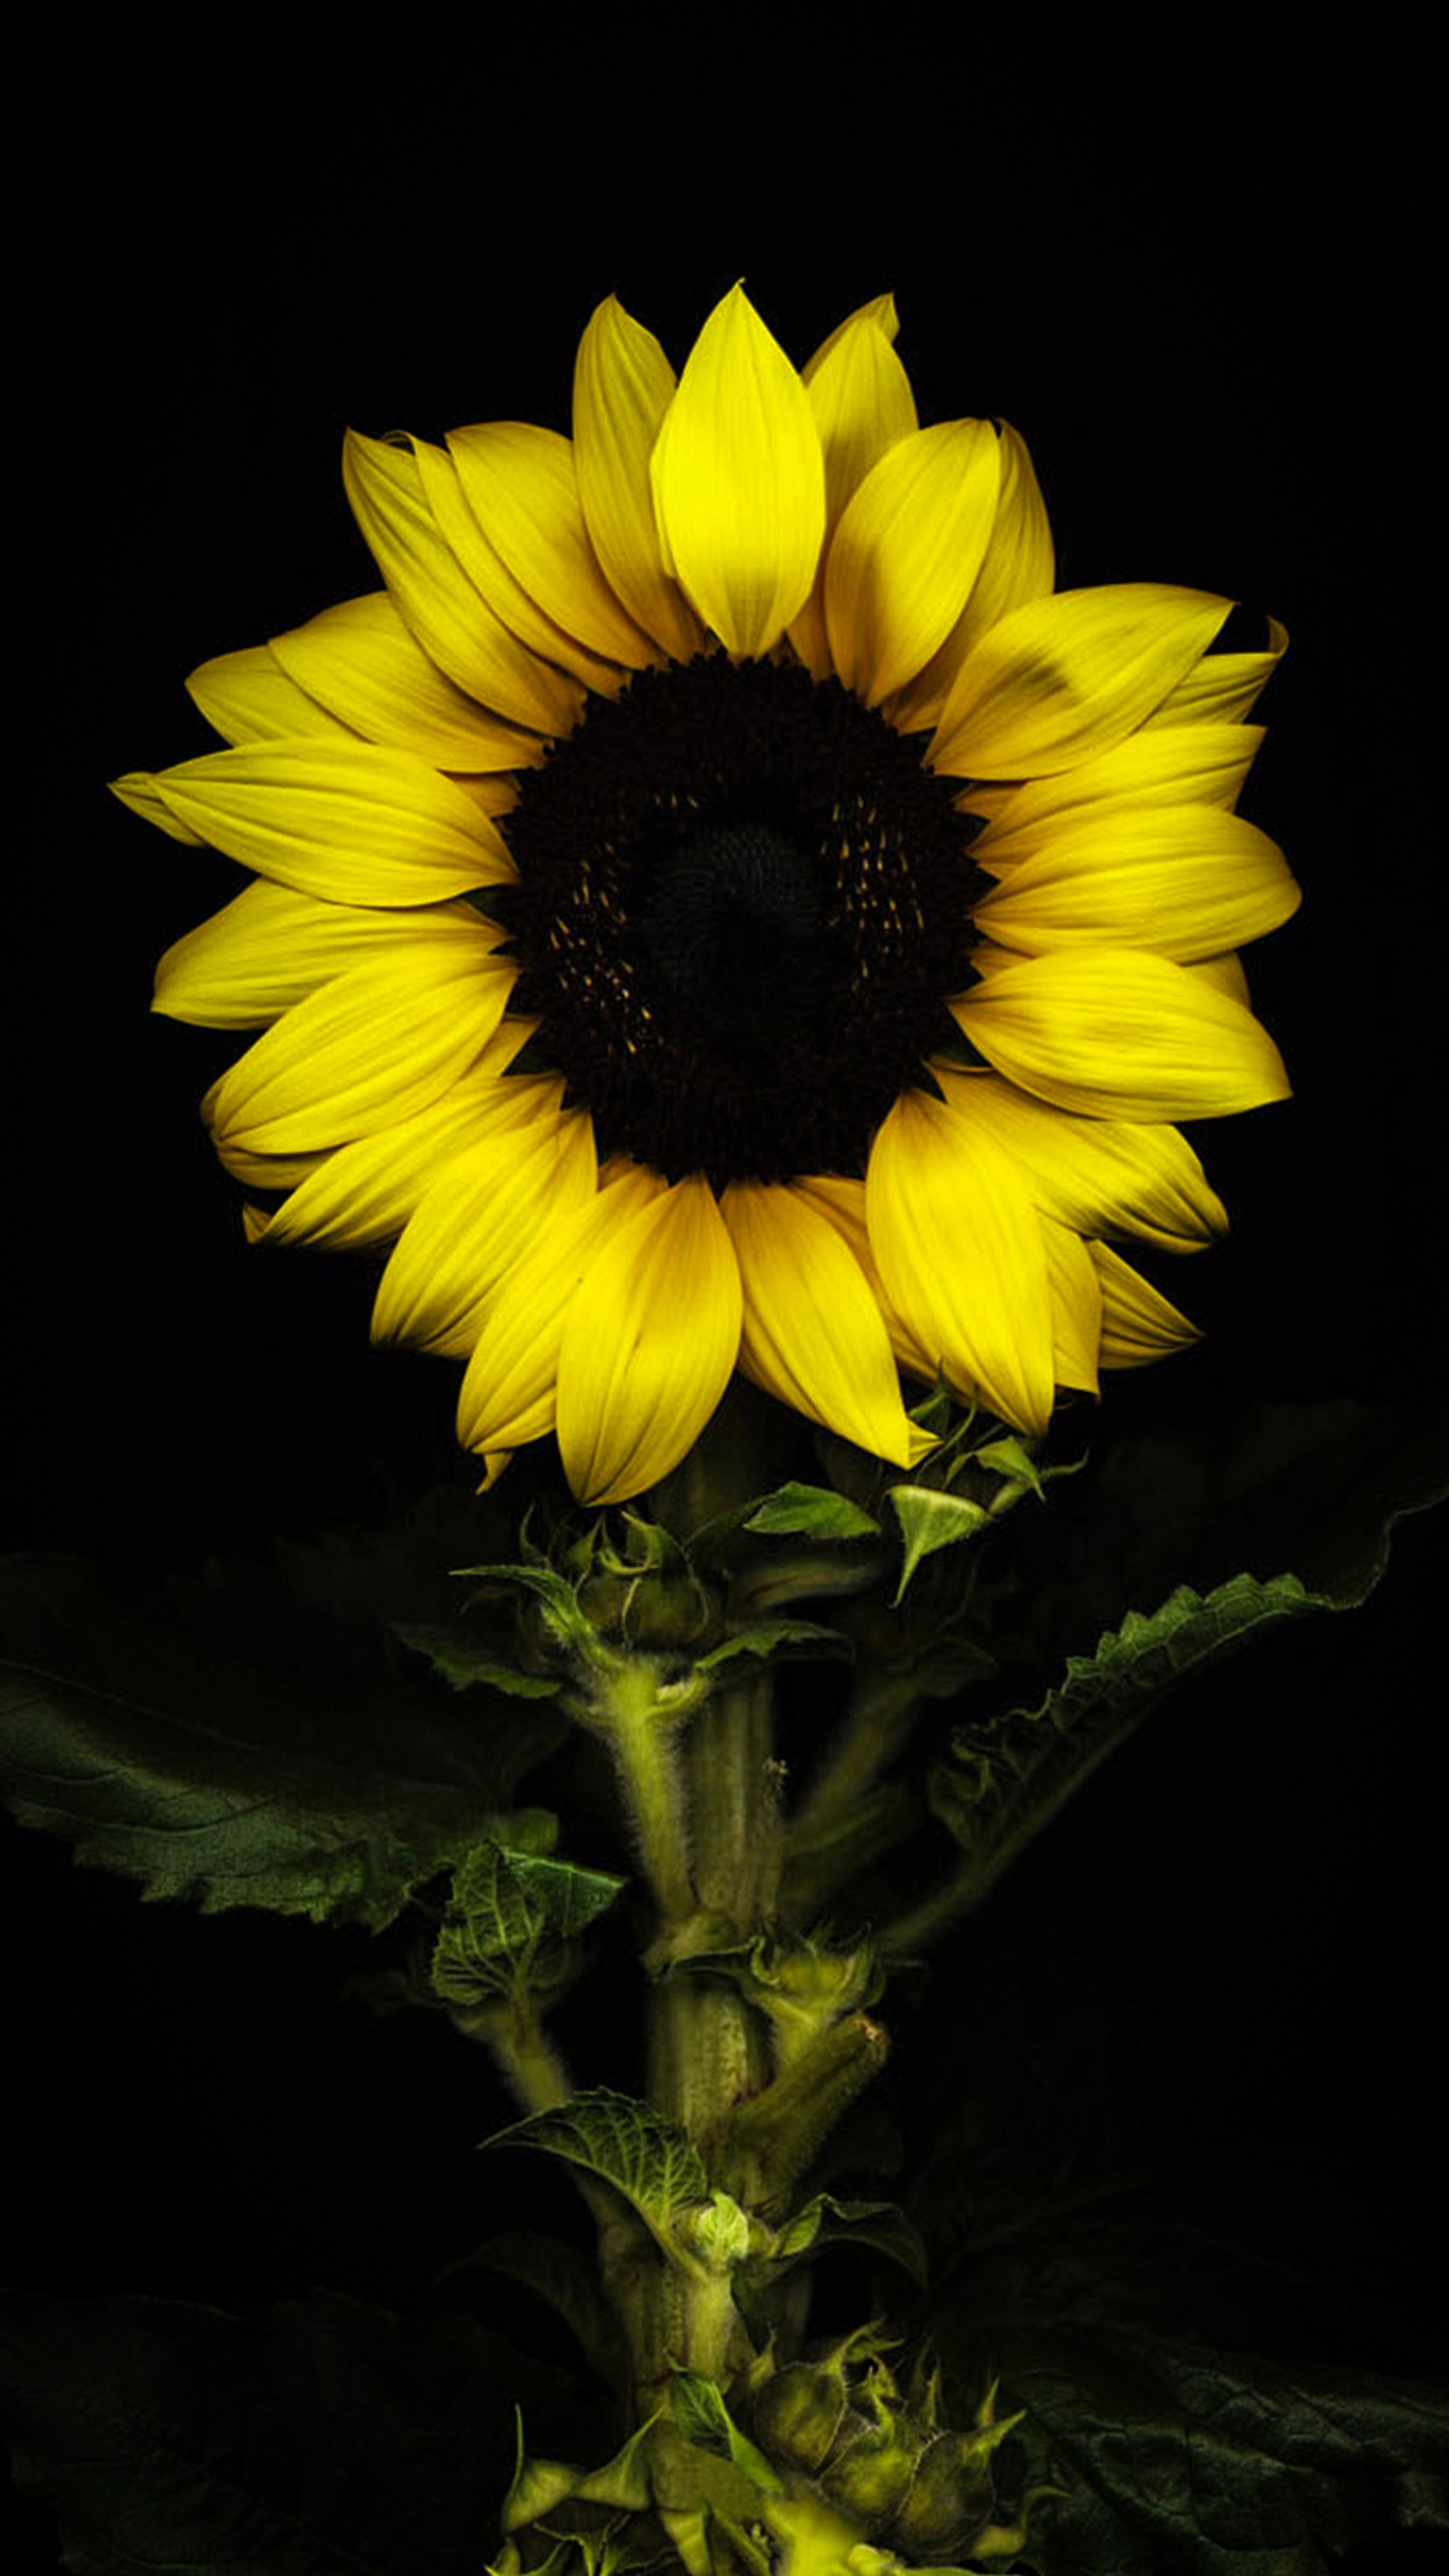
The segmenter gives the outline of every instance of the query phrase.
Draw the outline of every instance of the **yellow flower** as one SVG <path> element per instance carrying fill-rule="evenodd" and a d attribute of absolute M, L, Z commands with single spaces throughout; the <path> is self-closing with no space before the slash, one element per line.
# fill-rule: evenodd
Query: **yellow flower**
<path fill-rule="evenodd" d="M 595 312 L 578 351 L 572 435 L 501 421 L 428 442 L 347 439 L 345 486 L 386 588 L 195 673 L 191 693 L 230 749 L 117 784 L 123 798 L 180 840 L 214 844 L 255 880 L 161 961 L 155 1006 L 181 1019 L 263 1032 L 206 1096 L 205 1116 L 226 1167 L 258 1193 L 249 1225 L 266 1240 L 386 1250 L 374 1331 L 465 1362 L 459 1434 L 494 1474 L 516 1447 L 553 1432 L 579 1497 L 618 1502 L 658 1481 L 702 1432 L 736 1366 L 787 1405 L 899 1466 L 922 1454 L 899 1379 L 944 1380 L 1022 1430 L 1043 1428 L 1056 1394 L 1179 1346 L 1192 1328 L 1111 1246 L 1123 1236 L 1187 1252 L 1226 1223 L 1178 1121 L 1241 1111 L 1287 1092 L 1280 1056 L 1249 1010 L 1236 950 L 1286 919 L 1298 895 L 1278 849 L 1232 809 L 1261 736 L 1245 719 L 1280 650 L 1213 653 L 1228 601 L 1153 583 L 1056 593 L 1050 527 L 1025 445 L 1004 422 L 918 423 L 888 297 L 853 313 L 798 373 L 737 287 L 711 313 L 677 381 L 660 345 L 611 298 Z"/>

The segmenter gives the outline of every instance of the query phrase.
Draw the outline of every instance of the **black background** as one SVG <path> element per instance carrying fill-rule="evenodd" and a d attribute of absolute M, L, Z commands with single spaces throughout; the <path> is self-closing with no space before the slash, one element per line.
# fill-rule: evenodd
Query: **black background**
<path fill-rule="evenodd" d="M 340 490 L 340 435 L 511 416 L 567 427 L 573 348 L 593 303 L 612 289 L 681 362 L 705 313 L 737 275 L 797 360 L 863 298 L 893 287 L 922 419 L 999 412 L 1030 442 L 1058 537 L 1061 583 L 1165 578 L 1224 592 L 1288 622 L 1293 648 L 1260 709 L 1272 729 L 1243 808 L 1283 842 L 1306 892 L 1301 916 L 1249 959 L 1257 1006 L 1287 1054 L 1296 1100 L 1198 1136 L 1235 1221 L 1232 1241 L 1171 1281 L 1208 1333 L 1195 1354 L 1108 1396 L 1098 1436 L 1228 1395 L 1429 1397 L 1437 1371 L 1443 1123 L 1437 1069 L 1441 832 L 1429 786 L 1443 728 L 1417 691 L 1424 489 L 1410 434 L 1422 395 L 1412 200 L 1344 146 L 1352 96 L 1307 140 L 1283 100 L 1189 97 L 1196 76 L 1127 111 L 1098 98 L 1070 142 L 1035 140 L 1030 66 L 1010 86 L 921 62 L 896 96 L 858 78 L 851 108 L 741 75 L 708 120 L 667 63 L 670 112 L 592 40 L 554 119 L 544 36 L 524 69 L 433 57 L 416 123 L 392 95 L 388 59 L 349 67 L 356 103 L 291 98 L 276 65 L 211 63 L 183 82 L 185 117 L 122 60 L 91 65 L 84 153 L 68 130 L 24 269 L 37 407 L 11 416 L 10 516 L 28 694 L 12 738 L 6 1544 L 124 1552 L 158 1567 L 382 1512 L 461 1470 L 451 1443 L 452 1370 L 368 1347 L 365 1265 L 247 1254 L 237 1192 L 209 1157 L 194 1101 L 234 1047 L 146 1016 L 155 955 L 234 890 L 228 863 L 168 842 L 107 798 L 105 779 L 210 747 L 180 684 L 193 666 L 375 584 Z M 972 1977 L 1019 1979 L 1024 2025 L 1062 2003 L 1101 2030 L 1124 2129 L 1177 2127 L 1193 2215 L 1332 2279 L 1348 2299 L 1339 2357 L 1412 2368 L 1431 2358 L 1436 2320 L 1431 2056 L 1442 1711 L 1430 1640 L 1443 1540 L 1416 1520 L 1368 1611 L 1295 1631 L 1174 1702 L 1035 1854 L 936 1993 L 933 2055 L 969 2051 Z M 503 2109 L 487 2069 L 421 2017 L 378 2024 L 337 1994 L 365 1945 L 292 1923 L 149 1908 L 45 1841 L 7 1831 L 10 2061 L 20 2073 L 4 2273 L 37 2288 L 156 2290 L 236 2306 L 319 2282 L 421 2304 L 433 2269 L 486 2228 L 474 2144 Z"/>

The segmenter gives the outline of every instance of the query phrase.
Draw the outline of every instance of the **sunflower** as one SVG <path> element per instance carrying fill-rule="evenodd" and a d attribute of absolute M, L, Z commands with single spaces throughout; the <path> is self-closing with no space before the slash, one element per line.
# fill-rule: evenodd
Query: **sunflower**
<path fill-rule="evenodd" d="M 1155 583 L 1056 592 L 1049 522 L 1025 443 L 1004 421 L 918 422 L 889 297 L 862 306 L 797 372 L 738 286 L 710 314 L 677 380 L 658 342 L 611 297 L 593 315 L 577 352 L 572 435 L 505 420 L 427 441 L 347 437 L 345 488 L 385 587 L 194 673 L 190 692 L 228 748 L 116 788 L 171 835 L 230 853 L 253 881 L 161 961 L 155 1007 L 184 1021 L 263 1032 L 206 1096 L 203 1113 L 258 1239 L 386 1252 L 373 1331 L 465 1363 L 458 1428 L 491 1479 L 519 1446 L 554 1433 L 575 1494 L 598 1505 L 633 1497 L 675 1466 L 706 1425 L 736 1367 L 793 1410 L 900 1467 L 928 1445 L 906 1410 L 901 1373 L 1040 1432 L 1060 1391 L 1178 1348 L 1193 1328 L 1114 1246 L 1125 1237 L 1180 1254 L 1224 1229 L 1224 1212 L 1175 1122 L 1243 1111 L 1288 1091 L 1278 1050 L 1251 1014 L 1236 951 L 1289 916 L 1298 894 L 1279 850 L 1233 808 L 1261 736 L 1245 719 L 1282 648 L 1214 652 L 1230 601 Z"/>

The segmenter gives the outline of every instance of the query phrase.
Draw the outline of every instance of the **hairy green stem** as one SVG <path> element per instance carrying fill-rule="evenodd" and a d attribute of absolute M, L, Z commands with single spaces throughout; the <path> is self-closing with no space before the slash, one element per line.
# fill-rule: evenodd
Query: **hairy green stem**
<path fill-rule="evenodd" d="M 658 1668 L 650 1657 L 622 1659 L 601 1695 L 608 1716 L 607 1739 L 614 1754 L 650 1888 L 664 1920 L 683 1921 L 694 1908 L 689 1862 L 689 1827 L 682 1790 L 675 1722 L 660 1709 Z"/>
<path fill-rule="evenodd" d="M 693 1879 L 698 1910 L 729 1922 L 741 1939 L 761 1927 L 775 1909 L 782 1845 L 778 1776 L 773 1763 L 774 1682 L 766 1670 L 743 1683 L 719 1689 L 693 1721 L 686 1758 L 693 1845 Z"/>
<path fill-rule="evenodd" d="M 767 1922 L 774 1908 L 782 1837 L 773 1764 L 773 1688 L 767 1674 L 720 1692 L 695 1716 L 683 1763 L 693 1864 L 692 1905 L 717 1926 L 714 1947 L 744 1942 Z M 656 1992 L 651 2037 L 651 2089 L 657 2103 L 684 2126 L 706 2155 L 719 2139 L 735 2107 L 758 2090 L 768 2072 L 764 2028 L 758 2013 L 734 1988 L 711 1976 L 691 1975 L 686 1965 L 665 1978 Z"/>
<path fill-rule="evenodd" d="M 488 2046 L 511 2092 L 527 2114 L 555 2109 L 571 2098 L 575 2089 L 563 2062 L 545 2032 L 539 2010 L 530 1996 L 453 2013 L 454 2024 L 466 2035 Z"/>

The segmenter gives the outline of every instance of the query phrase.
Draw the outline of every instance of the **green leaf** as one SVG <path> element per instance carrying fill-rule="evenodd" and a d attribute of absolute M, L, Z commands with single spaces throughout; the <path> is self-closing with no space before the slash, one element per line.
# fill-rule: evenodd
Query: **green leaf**
<path fill-rule="evenodd" d="M 926 2286 L 928 2258 L 918 2230 L 895 2203 L 880 2201 L 843 2201 L 826 2192 L 815 2195 L 780 2232 L 776 2260 L 796 2259 L 823 2250 L 827 2245 L 845 2243 L 868 2246 L 899 2264 L 919 2286 Z"/>
<path fill-rule="evenodd" d="M 155 1599 L 128 1595 L 85 1564 L 60 1558 L 19 1558 L 0 1565 L 0 1713 L 5 1718 L 0 1773 L 6 1799 L 21 1822 L 70 1839 L 80 1860 L 137 1878 L 150 1898 L 190 1898 L 209 1912 L 236 1905 L 385 1926 L 418 1888 L 480 1840 L 524 1769 L 559 1741 L 559 1722 L 482 1696 L 464 1720 L 390 1644 L 383 1611 L 367 1618 L 297 1602 L 267 1569 L 213 1570 L 202 1584 Z"/>
<path fill-rule="evenodd" d="M 530 1673 L 488 1647 L 466 1623 L 397 1624 L 394 1632 L 404 1644 L 425 1657 L 451 1688 L 461 1691 L 481 1684 L 513 1696 L 539 1698 L 554 1696 L 562 1688 L 560 1676 Z"/>
<path fill-rule="evenodd" d="M 967 1540 L 989 1522 L 989 1512 L 981 1505 L 964 1497 L 922 1486 L 892 1486 L 889 1497 L 900 1522 L 905 1548 L 904 1560 L 894 1603 L 898 1606 L 917 1567 L 926 1556 Z"/>
<path fill-rule="evenodd" d="M 879 1535 L 879 1523 L 840 1492 L 791 1481 L 758 1502 L 742 1524 L 751 1531 L 774 1535 L 804 1535 L 816 1539 L 846 1541 Z"/>
<path fill-rule="evenodd" d="M 1449 1494 L 1449 1406 L 1437 1398 L 1415 1408 L 1343 1400 L 1313 1405 L 1214 1405 L 1137 1439 L 1106 1443 L 1071 1483 L 1054 1485 L 1047 1510 L 1013 1519 L 1011 1547 L 989 1559 L 999 1592 L 998 1637 L 1013 1627 L 1021 1660 L 1050 1672 L 1085 1640 L 1185 1582 L 1204 1595 L 1245 1569 L 1264 1581 L 1290 1570 L 1324 1603 L 1344 1609 L 1365 1601 L 1385 1569 L 1394 1520 Z"/>
<path fill-rule="evenodd" d="M 764 2455 L 735 2426 L 716 2382 L 703 2374 L 683 2368 L 675 2372 L 670 2385 L 671 2404 L 676 2424 L 687 2442 L 725 2460 L 744 2473 L 755 2487 L 766 2493 L 783 2493 L 782 2481 Z"/>
<path fill-rule="evenodd" d="M 566 1962 L 564 1945 L 608 1907 L 626 1882 L 621 1878 L 506 1847 L 491 1837 L 468 1853 L 454 1872 L 452 1899 L 432 1959 L 432 1985 L 450 2002 L 470 2007 L 486 1997 L 555 1983 Z"/>
<path fill-rule="evenodd" d="M 999 2299 L 980 2283 L 970 2324 L 941 2333 L 949 2361 L 979 2372 L 987 2352 L 1011 2405 L 1026 2407 L 1028 2446 L 1064 2493 L 1032 2508 L 1028 2560 L 1044 2576 L 1257 2576 L 1327 2576 L 1339 2550 L 1405 2529 L 1449 2530 L 1449 2448 L 1445 2432 L 1448 2390 L 1322 2365 L 1276 2363 L 1188 2340 L 1179 2346 L 1147 2328 L 1094 2315 L 1094 2284 L 1061 2265 L 1035 2279 L 1002 2276 Z"/>
<path fill-rule="evenodd" d="M 756 1624 L 725 1639 L 720 1645 L 696 1659 L 695 1670 L 708 1672 L 741 1655 L 762 1659 L 798 1647 L 814 1657 L 830 1654 L 848 1656 L 851 1651 L 850 1642 L 840 1632 L 807 1620 L 779 1619 Z"/>
<path fill-rule="evenodd" d="M 1039 1704 L 957 1730 L 952 1758 L 935 1769 L 930 1785 L 931 1803 L 964 1855 L 962 1903 L 978 1902 L 1013 1859 L 1174 1684 L 1274 1624 L 1334 1604 L 1325 1596 L 1312 1594 L 1291 1574 L 1263 1583 L 1243 1574 L 1204 1597 L 1183 1585 L 1150 1618 L 1131 1612 L 1118 1630 L 1103 1634 L 1092 1657 L 1071 1656 L 1064 1682 Z"/>
<path fill-rule="evenodd" d="M 575 2165 L 610 2183 L 628 2200 L 668 2254 L 679 2254 L 673 2231 L 680 2216 L 709 2199 L 709 2181 L 703 2161 L 686 2132 L 642 2102 L 604 2087 L 578 2093 L 566 2103 L 518 2122 L 486 2142 L 490 2148 L 507 2145 L 532 2146 Z"/>
<path fill-rule="evenodd" d="M 536 1915 L 562 1937 L 573 1937 L 611 1905 L 628 1881 L 623 1877 L 548 1858 L 535 1857 L 511 1850 L 506 1855 L 508 1866 Z"/>
<path fill-rule="evenodd" d="M 320 2292 L 239 2318 L 180 2302 L 134 2298 L 46 2301 L 10 2294 L 0 2304 L 0 2371 L 17 2486 L 54 2503 L 67 2565 L 78 2576 L 135 2576 L 142 2569 L 183 2576 L 264 2570 L 276 2576 L 475 2576 L 513 2466 L 513 2403 L 519 2399 L 554 2433 L 578 2430 L 579 2388 L 460 2315 L 409 2321 L 331 2293 Z"/>

